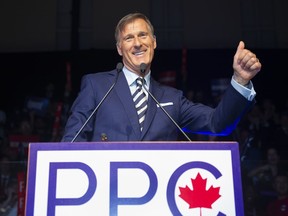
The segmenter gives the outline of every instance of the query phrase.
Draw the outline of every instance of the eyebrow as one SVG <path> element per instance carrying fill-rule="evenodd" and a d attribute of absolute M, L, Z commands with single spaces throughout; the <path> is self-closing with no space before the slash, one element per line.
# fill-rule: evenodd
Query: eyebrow
<path fill-rule="evenodd" d="M 137 35 L 145 35 L 145 36 L 149 35 L 149 33 L 144 31 L 141 31 L 136 34 Z M 135 35 L 130 33 L 128 34 L 127 35 L 122 38 L 125 39 L 132 36 L 133 38 L 134 36 Z"/>

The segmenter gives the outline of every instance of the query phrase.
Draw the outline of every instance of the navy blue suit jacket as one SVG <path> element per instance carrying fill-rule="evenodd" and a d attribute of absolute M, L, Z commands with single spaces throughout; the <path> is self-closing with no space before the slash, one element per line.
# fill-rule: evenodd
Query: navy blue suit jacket
<path fill-rule="evenodd" d="M 141 132 L 135 107 L 127 81 L 123 73 L 120 72 L 117 82 L 113 89 L 96 112 L 83 129 L 75 141 L 100 141 L 104 133 L 107 137 L 108 141 L 176 141 L 179 136 L 179 130 L 159 107 L 151 97 L 149 97 L 147 111 L 143 131 Z M 242 116 L 253 103 L 245 98 L 230 85 L 227 89 L 219 105 L 215 108 L 192 102 L 183 96 L 183 92 L 174 88 L 162 85 L 151 78 L 150 91 L 163 107 L 177 123 L 181 128 L 185 127 L 194 132 L 204 132 L 219 133 L 228 135 L 236 126 Z M 81 81 L 81 89 L 71 108 L 71 112 L 66 124 L 62 141 L 70 143 L 76 134 L 115 81 L 117 74 L 116 69 L 108 72 L 102 72 L 84 75 Z"/>

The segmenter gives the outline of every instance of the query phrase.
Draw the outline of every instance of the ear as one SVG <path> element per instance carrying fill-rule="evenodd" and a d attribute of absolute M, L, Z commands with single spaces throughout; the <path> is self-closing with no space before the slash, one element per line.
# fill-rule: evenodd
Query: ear
<path fill-rule="evenodd" d="M 154 50 L 157 46 L 156 35 L 153 36 L 154 42 Z"/>
<path fill-rule="evenodd" d="M 122 56 L 122 52 L 121 47 L 117 44 L 116 43 L 117 50 L 119 55 Z"/>

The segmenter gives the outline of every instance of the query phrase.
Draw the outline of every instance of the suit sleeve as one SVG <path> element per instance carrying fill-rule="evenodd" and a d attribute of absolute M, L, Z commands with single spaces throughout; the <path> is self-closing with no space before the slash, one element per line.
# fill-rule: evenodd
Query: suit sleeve
<path fill-rule="evenodd" d="M 183 118 L 181 120 L 182 126 L 186 128 L 193 133 L 201 133 L 217 135 L 221 135 L 225 136 L 230 134 L 237 126 L 242 117 L 243 117 L 255 102 L 254 100 L 252 101 L 247 100 L 246 98 L 234 89 L 232 85 L 229 85 L 219 104 L 214 108 L 201 104 L 182 102 L 183 104 L 185 103 L 190 104 L 186 106 L 182 105 L 183 109 L 181 110 Z"/>

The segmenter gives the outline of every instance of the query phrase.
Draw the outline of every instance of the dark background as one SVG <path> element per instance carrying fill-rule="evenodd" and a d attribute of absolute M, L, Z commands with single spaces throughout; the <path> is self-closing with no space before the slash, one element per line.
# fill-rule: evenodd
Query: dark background
<path fill-rule="evenodd" d="M 177 81 L 177 87 L 185 91 L 189 89 L 206 91 L 206 95 L 210 95 L 210 82 L 216 78 L 231 78 L 233 56 L 240 40 L 244 41 L 247 48 L 256 53 L 263 66 L 262 70 L 253 80 L 254 85 L 257 92 L 257 99 L 271 98 L 277 106 L 282 106 L 288 97 L 287 77 L 288 37 L 288 2 L 284 0 L 234 0 L 213 1 L 211 0 L 199 1 L 181 0 L 177 1 L 169 0 L 154 0 L 134 1 L 130 0 L 101 2 L 94 0 L 51 0 L 43 2 L 36 0 L 23 1 L 19 0 L 0 1 L 0 108 L 9 111 L 15 108 L 24 106 L 25 98 L 31 96 L 45 96 L 45 88 L 48 83 L 53 83 L 55 87 L 55 100 L 62 100 L 66 81 L 66 62 L 71 63 L 72 89 L 72 98 L 74 98 L 79 90 L 80 80 L 83 74 L 114 69 L 117 63 L 121 60 L 115 48 L 114 31 L 115 26 L 120 18 L 130 12 L 140 11 L 146 14 L 151 20 L 154 25 L 157 39 L 157 47 L 151 73 L 158 80 L 163 72 L 171 70 L 176 71 Z M 183 48 L 187 49 L 187 81 L 183 83 L 181 73 Z"/>

